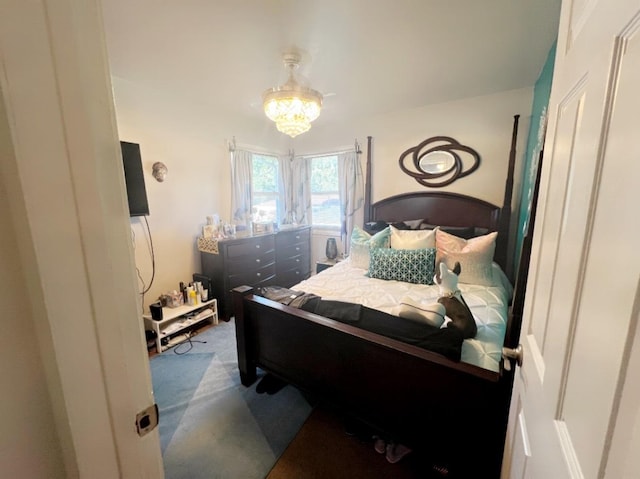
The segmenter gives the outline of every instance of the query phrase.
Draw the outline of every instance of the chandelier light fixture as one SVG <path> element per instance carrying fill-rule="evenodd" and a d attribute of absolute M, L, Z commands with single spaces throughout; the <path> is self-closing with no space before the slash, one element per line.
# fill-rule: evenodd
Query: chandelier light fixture
<path fill-rule="evenodd" d="M 295 71 L 299 66 L 301 58 L 299 53 L 292 52 L 284 54 L 284 63 L 289 72 L 289 77 L 286 83 L 280 86 L 268 89 L 263 95 L 263 105 L 266 116 L 276 123 L 277 129 L 293 138 L 311 129 L 311 122 L 318 118 L 321 110 L 323 97 L 320 92 L 302 85 L 295 79 Z"/>

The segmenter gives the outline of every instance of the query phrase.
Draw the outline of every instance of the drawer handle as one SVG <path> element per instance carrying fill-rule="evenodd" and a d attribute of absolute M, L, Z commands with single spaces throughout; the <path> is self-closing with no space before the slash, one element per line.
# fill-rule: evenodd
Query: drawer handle
<path fill-rule="evenodd" d="M 261 273 L 258 272 L 257 274 L 256 272 L 256 276 L 259 277 L 261 276 Z"/>
<path fill-rule="evenodd" d="M 297 257 L 296 262 L 299 263 L 300 261 L 299 257 L 298 259 Z"/>
<path fill-rule="evenodd" d="M 300 247 L 296 247 L 296 251 L 299 251 L 300 249 Z"/>
<path fill-rule="evenodd" d="M 259 263 L 262 261 L 260 259 L 256 259 L 256 262 Z"/>
<path fill-rule="evenodd" d="M 260 245 L 258 243 L 256 246 L 257 249 L 260 249 Z"/>
<path fill-rule="evenodd" d="M 295 273 L 297 275 L 301 274 L 299 272 L 299 271 L 296 270 Z"/>
<path fill-rule="evenodd" d="M 296 235 L 296 239 L 300 239 L 300 236 L 298 235 Z"/>

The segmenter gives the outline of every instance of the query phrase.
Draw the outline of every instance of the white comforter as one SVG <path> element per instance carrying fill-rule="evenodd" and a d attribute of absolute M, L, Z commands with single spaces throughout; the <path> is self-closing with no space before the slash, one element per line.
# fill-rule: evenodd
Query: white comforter
<path fill-rule="evenodd" d="M 439 287 L 370 278 L 366 275 L 366 270 L 354 267 L 347 259 L 292 287 L 291 289 L 312 293 L 329 300 L 338 300 L 356 303 L 391 314 L 395 313 L 401 298 L 408 296 L 416 301 L 428 304 L 436 302 L 439 294 Z M 464 340 L 461 361 L 493 371 L 499 371 L 499 364 L 501 357 L 506 325 L 508 303 L 513 291 L 511 286 L 498 265 L 494 263 L 494 277 L 496 286 L 491 287 L 466 284 L 458 285 L 463 297 L 474 315 L 478 330 L 476 338 Z"/>

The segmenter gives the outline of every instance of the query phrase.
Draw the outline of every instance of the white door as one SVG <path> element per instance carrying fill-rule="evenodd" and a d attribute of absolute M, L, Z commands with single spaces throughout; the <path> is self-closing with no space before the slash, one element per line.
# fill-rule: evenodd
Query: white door
<path fill-rule="evenodd" d="M 636 341 L 638 313 L 638 284 L 640 268 L 640 90 L 640 2 L 625 0 L 564 0 L 561 15 L 542 176 L 521 339 L 525 352 L 523 367 L 516 374 L 503 471 L 504 478 L 638 478 L 639 411 L 637 378 L 640 341 Z"/>

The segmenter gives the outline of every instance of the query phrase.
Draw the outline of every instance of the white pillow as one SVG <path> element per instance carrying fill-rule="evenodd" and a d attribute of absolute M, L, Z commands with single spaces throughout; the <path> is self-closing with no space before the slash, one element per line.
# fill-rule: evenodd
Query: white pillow
<path fill-rule="evenodd" d="M 389 226 L 391 233 L 390 243 L 392 249 L 406 249 L 413 250 L 417 249 L 434 248 L 436 247 L 436 232 L 438 227 L 432 230 L 400 230 L 391 225 Z"/>
<path fill-rule="evenodd" d="M 436 263 L 444 262 L 449 269 L 453 269 L 457 261 L 461 266 L 461 272 L 458 279 L 459 283 L 475 284 L 486 286 L 494 286 L 492 266 L 497 232 L 491 233 L 466 240 L 440 230 L 436 230 Z"/>

